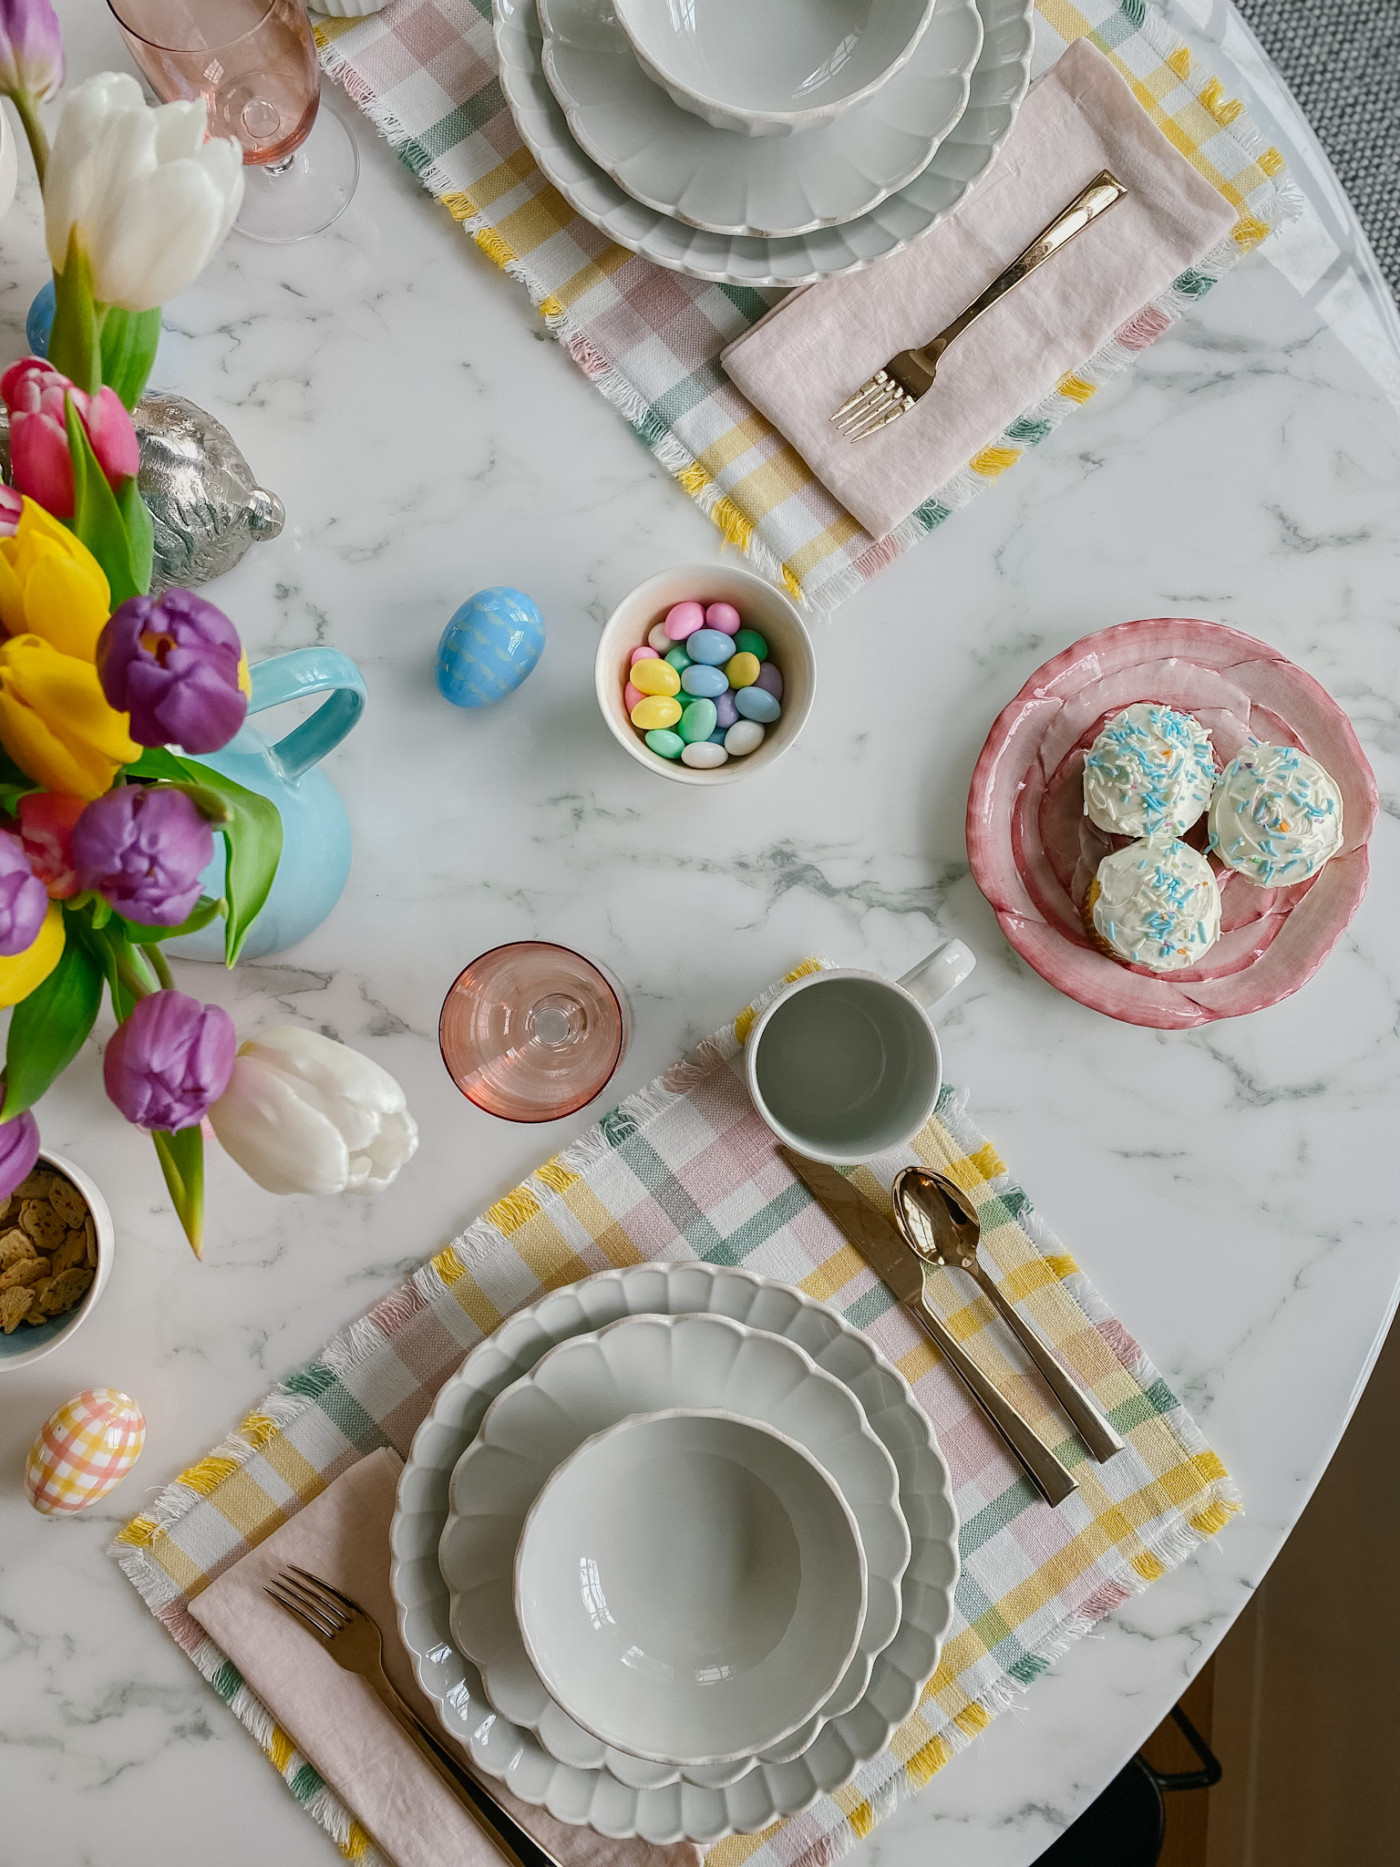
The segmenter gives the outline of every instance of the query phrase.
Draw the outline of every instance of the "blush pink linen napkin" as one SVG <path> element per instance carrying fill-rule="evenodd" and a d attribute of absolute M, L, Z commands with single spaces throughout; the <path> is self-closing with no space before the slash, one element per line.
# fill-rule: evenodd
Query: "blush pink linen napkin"
<path fill-rule="evenodd" d="M 367 1682 L 345 1672 L 263 1592 L 264 1582 L 291 1562 L 337 1587 L 374 1617 L 384 1635 L 385 1669 L 401 1695 L 449 1745 L 397 1635 L 397 1616 L 389 1585 L 389 1534 L 401 1461 L 390 1449 L 381 1449 L 363 1458 L 196 1597 L 189 1610 L 240 1670 L 246 1682 L 398 1867 L 499 1867 L 499 1857 L 385 1710 Z M 701 1849 L 690 1844 L 659 1848 L 638 1840 L 615 1841 L 587 1828 L 566 1825 L 488 1782 L 487 1786 L 517 1820 L 567 1867 L 700 1867 Z"/>
<path fill-rule="evenodd" d="M 793 445 L 824 485 L 873 537 L 883 538 L 1022 414 L 1037 404 L 1193 263 L 1228 236 L 1236 215 L 1224 198 L 1158 130 L 1104 56 L 1080 38 L 1033 87 L 993 168 L 957 211 L 905 250 L 862 272 L 812 285 L 790 296 L 722 354 L 723 365 L 738 388 Z M 927 342 L 957 316 L 1104 167 L 1127 186 L 1128 194 L 961 335 L 939 364 L 936 383 L 912 411 L 858 444 L 841 439 L 828 417 L 895 352 Z"/>

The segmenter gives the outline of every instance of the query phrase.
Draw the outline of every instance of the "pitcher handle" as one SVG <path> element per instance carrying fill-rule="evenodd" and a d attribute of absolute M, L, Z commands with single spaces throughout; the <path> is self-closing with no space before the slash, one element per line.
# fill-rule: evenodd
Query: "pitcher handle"
<path fill-rule="evenodd" d="M 257 664 L 250 668 L 251 694 L 248 710 L 249 716 L 291 700 L 326 691 L 328 697 L 319 708 L 269 749 L 273 758 L 290 781 L 299 778 L 342 741 L 358 721 L 366 702 L 366 687 L 358 667 L 347 655 L 325 645 L 289 651 Z"/>
<path fill-rule="evenodd" d="M 975 956 L 961 940 L 953 939 L 938 947 L 899 979 L 898 983 L 913 995 L 926 1009 L 930 1009 L 968 977 L 975 965 Z"/>

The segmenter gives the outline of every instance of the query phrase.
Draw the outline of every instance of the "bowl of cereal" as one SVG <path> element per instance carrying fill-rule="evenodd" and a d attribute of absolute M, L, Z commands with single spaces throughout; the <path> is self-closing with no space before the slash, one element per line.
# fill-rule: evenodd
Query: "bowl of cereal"
<path fill-rule="evenodd" d="M 71 1336 L 94 1307 L 110 1275 L 115 1235 L 107 1204 L 91 1179 L 65 1157 L 42 1151 L 33 1170 L 0 1207 L 0 1373 L 34 1363 Z"/>
<path fill-rule="evenodd" d="M 698 786 L 730 783 L 770 766 L 796 740 L 810 712 L 815 688 L 815 657 L 806 626 L 791 600 L 763 577 L 734 565 L 685 565 L 646 580 L 621 601 L 605 624 L 594 665 L 598 704 L 616 740 L 640 763 L 669 779 Z"/>

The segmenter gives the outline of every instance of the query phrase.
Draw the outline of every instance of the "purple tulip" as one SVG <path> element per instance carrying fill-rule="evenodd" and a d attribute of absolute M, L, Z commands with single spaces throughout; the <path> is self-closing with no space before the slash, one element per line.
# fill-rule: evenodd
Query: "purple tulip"
<path fill-rule="evenodd" d="M 61 86 L 65 73 L 64 50 L 57 16 L 49 0 L 0 0 L 0 93 L 13 97 L 20 93 L 43 101 L 53 96 Z"/>
<path fill-rule="evenodd" d="M 0 1198 L 7 1198 L 31 1172 L 37 1160 L 40 1140 L 37 1124 L 31 1112 L 27 1111 L 0 1125 Z"/>
<path fill-rule="evenodd" d="M 43 883 L 35 876 L 19 836 L 11 832 L 0 830 L 0 956 L 13 956 L 27 949 L 37 936 L 48 909 L 49 898 Z"/>
<path fill-rule="evenodd" d="M 213 857 L 213 838 L 209 825 L 182 790 L 126 785 L 115 788 L 85 807 L 72 830 L 74 864 L 81 889 L 97 892 L 115 910 L 136 923 L 173 927 L 187 918 L 199 899 L 201 873 Z"/>
<path fill-rule="evenodd" d="M 129 1122 L 149 1130 L 173 1130 L 197 1125 L 229 1084 L 238 1044 L 232 1018 L 220 1007 L 208 1005 L 169 988 L 140 999 L 108 1043 L 103 1062 L 104 1084 L 109 1097 Z"/>
<path fill-rule="evenodd" d="M 178 745 L 189 754 L 213 752 L 227 744 L 243 723 L 248 701 L 238 682 L 242 647 L 232 623 L 217 607 L 187 590 L 173 589 L 156 598 L 138 595 L 119 606 L 104 629 L 97 645 L 96 662 L 105 697 L 114 709 L 129 713 L 131 737 L 145 746 Z"/>

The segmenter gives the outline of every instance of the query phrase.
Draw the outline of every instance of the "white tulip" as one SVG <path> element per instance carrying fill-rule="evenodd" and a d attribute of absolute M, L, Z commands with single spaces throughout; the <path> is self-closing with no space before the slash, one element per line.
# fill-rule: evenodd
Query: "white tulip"
<path fill-rule="evenodd" d="M 229 1085 L 208 1115 L 223 1149 L 259 1184 L 273 1193 L 335 1194 L 346 1191 L 378 1191 L 388 1186 L 418 1147 L 418 1130 L 400 1084 L 378 1064 L 343 1044 L 304 1028 L 274 1025 L 243 1044 L 238 1051 Z"/>
<path fill-rule="evenodd" d="M 47 169 L 44 190 L 47 247 L 55 272 L 65 267 L 71 230 L 75 227 L 92 269 L 94 297 L 100 302 L 138 312 L 163 305 L 192 283 L 226 236 L 243 200 L 243 164 L 238 143 L 222 138 L 206 140 L 207 116 L 204 99 L 148 107 L 133 76 L 106 72 L 77 85 L 64 104 Z"/>

